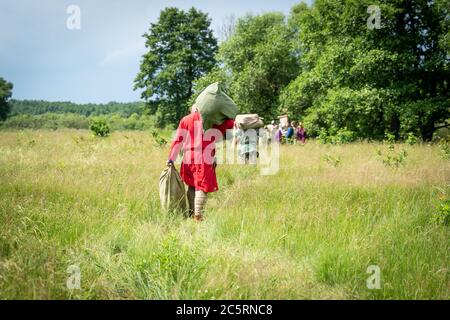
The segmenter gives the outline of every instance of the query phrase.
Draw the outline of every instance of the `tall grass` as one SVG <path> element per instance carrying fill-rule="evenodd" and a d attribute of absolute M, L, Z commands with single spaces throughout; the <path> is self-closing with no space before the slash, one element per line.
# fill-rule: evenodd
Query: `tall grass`
<path fill-rule="evenodd" d="M 401 146 L 409 152 L 404 164 L 398 168 L 385 167 L 376 154 L 381 144 L 360 143 L 341 146 L 327 146 L 311 142 L 305 146 L 283 146 L 279 173 L 273 176 L 260 176 L 257 167 L 222 164 L 218 169 L 220 192 L 210 195 L 205 222 L 199 225 L 192 221 L 160 213 L 157 182 L 167 156 L 167 148 L 162 149 L 153 142 L 150 134 L 142 132 L 115 132 L 108 138 L 92 138 L 88 131 L 63 130 L 59 131 L 13 131 L 0 133 L 0 298 L 67 299 L 222 299 L 341 299 L 446 299 L 450 297 L 449 265 L 450 229 L 431 222 L 431 217 L 442 200 L 450 196 L 450 162 L 440 157 L 439 148 L 433 145 Z M 381 290 L 369 290 L 366 285 L 368 265 L 379 265 L 381 273 Z M 81 290 L 69 290 L 66 285 L 67 267 L 77 265 L 81 271 Z M 326 160 L 326 155 L 340 159 L 337 167 Z"/>

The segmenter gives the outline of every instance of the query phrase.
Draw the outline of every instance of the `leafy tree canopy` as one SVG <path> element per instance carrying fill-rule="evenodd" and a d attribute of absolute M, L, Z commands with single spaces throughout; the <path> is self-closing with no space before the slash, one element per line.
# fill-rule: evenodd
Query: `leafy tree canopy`
<path fill-rule="evenodd" d="M 12 95 L 12 93 L 13 85 L 2 78 L 0 76 L 0 120 L 3 121 L 6 119 L 10 111 L 10 109 L 9 100 Z"/>
<path fill-rule="evenodd" d="M 369 29 L 366 23 L 368 16 L 367 9 L 373 1 L 359 0 L 317 0 L 312 7 L 301 4 L 293 8 L 290 22 L 297 34 L 294 46 L 302 53 L 301 66 L 303 72 L 284 89 L 280 99 L 282 107 L 288 110 L 291 115 L 303 115 L 312 134 L 326 133 L 333 136 L 340 129 L 347 129 L 364 138 L 379 138 L 389 131 L 398 137 L 410 133 L 421 135 L 424 140 L 430 140 L 435 130 L 450 116 L 449 81 L 449 56 L 447 47 L 449 7 L 443 4 L 449 0 L 439 1 L 413 0 L 380 1 L 381 29 Z"/>
<path fill-rule="evenodd" d="M 135 80 L 135 89 L 143 89 L 141 96 L 148 102 L 151 113 L 156 113 L 158 117 L 158 123 L 162 125 L 170 123 L 175 125 L 189 109 L 187 104 L 193 93 L 193 81 L 209 72 L 216 64 L 215 56 L 217 52 L 217 42 L 210 27 L 211 22 L 207 15 L 194 8 L 186 12 L 177 8 L 167 8 L 161 12 L 159 19 L 156 23 L 152 23 L 148 32 L 144 35 L 148 52 L 144 55 L 139 72 Z"/>
<path fill-rule="evenodd" d="M 248 15 L 238 20 L 233 32 L 227 41 L 223 42 L 220 47 L 218 57 L 219 65 L 209 74 L 197 80 L 195 87 L 197 93 L 209 84 L 216 81 L 223 82 L 228 92 L 238 105 L 241 112 L 255 112 L 270 117 L 275 115 L 279 103 L 278 98 L 281 91 L 290 81 L 296 77 L 299 71 L 298 60 L 296 56 L 292 54 L 293 50 L 291 39 L 292 33 L 287 24 L 285 17 L 280 13 L 269 13 L 258 16 Z"/>

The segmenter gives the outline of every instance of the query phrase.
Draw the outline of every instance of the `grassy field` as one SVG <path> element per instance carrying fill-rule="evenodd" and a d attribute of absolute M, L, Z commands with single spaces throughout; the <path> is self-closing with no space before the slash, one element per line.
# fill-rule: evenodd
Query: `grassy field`
<path fill-rule="evenodd" d="M 162 213 L 159 208 L 158 180 L 165 163 L 168 148 L 158 148 L 146 132 L 115 132 L 108 138 L 93 138 L 88 131 L 0 131 L 0 299 L 24 298 L 29 299 L 279 299 L 450 299 L 450 228 L 429 221 L 439 204 L 450 195 L 450 162 L 441 158 L 435 145 L 396 146 L 409 152 L 404 164 L 399 168 L 385 167 L 377 154 L 378 149 L 385 150 L 386 145 L 363 143 L 339 146 L 322 145 L 312 142 L 304 146 L 283 146 L 279 174 L 272 176 L 260 176 L 258 168 L 235 165 L 223 165 L 218 168 L 220 191 L 212 195 L 208 203 L 205 223 L 199 224 Z M 366 280 L 370 275 L 366 272 L 369 265 L 378 265 L 381 272 L 381 289 L 367 289 Z M 70 265 L 79 266 L 81 273 L 81 289 L 69 290 L 66 285 Z"/>

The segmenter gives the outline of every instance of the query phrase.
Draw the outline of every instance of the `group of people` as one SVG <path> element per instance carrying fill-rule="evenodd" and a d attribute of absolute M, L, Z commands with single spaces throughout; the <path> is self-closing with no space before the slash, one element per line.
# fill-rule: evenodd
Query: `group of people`
<path fill-rule="evenodd" d="M 258 156 L 258 145 L 261 143 L 268 145 L 271 143 L 290 144 L 305 144 L 307 137 L 306 131 L 302 123 L 292 122 L 288 122 L 284 126 L 281 122 L 278 124 L 274 120 L 270 124 L 265 126 L 250 133 L 246 130 L 241 129 L 235 126 L 234 135 L 234 142 L 237 147 L 239 164 L 255 164 Z"/>
<path fill-rule="evenodd" d="M 306 143 L 307 135 L 306 130 L 301 122 L 299 124 L 295 121 L 289 122 L 284 127 L 281 123 L 276 125 L 275 121 L 271 121 L 273 122 L 265 127 L 270 137 L 274 137 L 274 142 L 285 144 L 295 144 L 299 143 L 304 144 Z"/>
<path fill-rule="evenodd" d="M 173 166 L 176 159 L 179 153 L 183 152 L 183 160 L 180 167 L 180 174 L 183 181 L 188 186 L 187 195 L 190 211 L 190 215 L 197 221 L 202 221 L 204 208 L 207 200 L 207 193 L 218 191 L 218 186 L 216 174 L 216 165 L 215 161 L 196 161 L 200 159 L 204 160 L 205 154 L 214 158 L 215 154 L 214 145 L 217 140 L 207 139 L 203 138 L 209 133 L 196 129 L 202 127 L 203 119 L 195 104 L 192 108 L 191 113 L 180 121 L 176 136 L 172 143 L 167 163 L 168 166 Z M 224 135 L 226 131 L 234 128 L 234 137 L 236 145 L 238 145 L 238 156 L 241 163 L 245 163 L 256 164 L 256 159 L 258 156 L 258 145 L 262 135 L 266 143 L 305 143 L 307 137 L 305 129 L 301 123 L 292 122 L 275 124 L 275 121 L 265 127 L 252 131 L 257 133 L 252 135 L 245 131 L 236 127 L 234 119 L 225 118 L 221 124 L 215 125 L 212 128 Z"/>

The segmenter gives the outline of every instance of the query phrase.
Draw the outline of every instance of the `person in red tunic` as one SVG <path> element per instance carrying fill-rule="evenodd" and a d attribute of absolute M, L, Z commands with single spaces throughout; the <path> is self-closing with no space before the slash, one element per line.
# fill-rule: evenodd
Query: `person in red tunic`
<path fill-rule="evenodd" d="M 214 126 L 205 132 L 203 130 L 202 117 L 194 105 L 191 113 L 183 118 L 180 122 L 174 139 L 171 146 L 167 165 L 172 166 L 181 150 L 183 150 L 183 158 L 180 169 L 180 174 L 182 179 L 188 186 L 188 190 L 187 194 L 190 209 L 190 213 L 196 221 L 203 221 L 203 211 L 207 198 L 207 193 L 218 191 L 218 186 L 215 169 L 216 169 L 215 154 L 215 142 L 219 141 L 226 133 L 226 130 L 233 128 L 234 123 L 234 119 L 226 119 L 222 124 Z"/>

